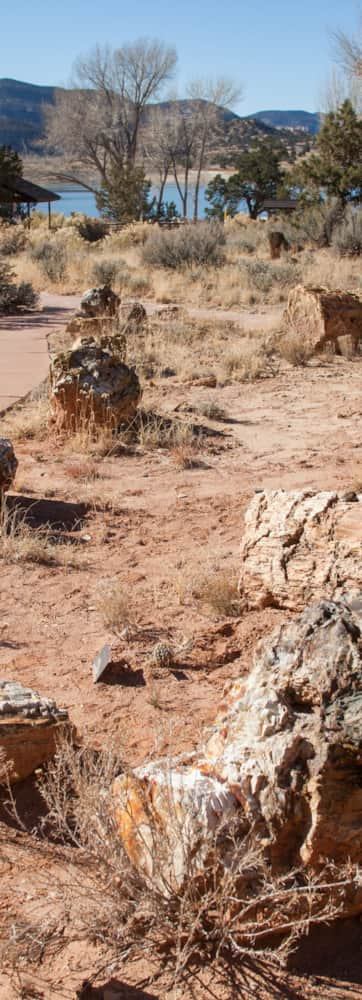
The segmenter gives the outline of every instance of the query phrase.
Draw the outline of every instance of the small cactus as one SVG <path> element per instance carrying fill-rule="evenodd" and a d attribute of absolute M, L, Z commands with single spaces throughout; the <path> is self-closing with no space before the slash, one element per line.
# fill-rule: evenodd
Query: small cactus
<path fill-rule="evenodd" d="M 171 668 L 174 664 L 174 657 L 173 652 L 171 648 L 167 643 L 159 642 L 154 646 L 151 657 L 151 661 L 153 665 L 164 668 Z"/>

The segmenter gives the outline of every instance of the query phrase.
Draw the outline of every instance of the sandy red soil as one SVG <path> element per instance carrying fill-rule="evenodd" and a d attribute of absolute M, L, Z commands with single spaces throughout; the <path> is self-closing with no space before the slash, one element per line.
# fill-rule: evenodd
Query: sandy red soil
<path fill-rule="evenodd" d="M 256 642 L 283 614 L 270 610 L 227 619 L 198 603 L 186 585 L 198 573 L 225 567 L 236 579 L 243 513 L 254 490 L 264 487 L 348 489 L 361 477 L 362 359 L 319 359 L 304 368 L 286 368 L 275 377 L 248 384 L 234 383 L 213 389 L 179 383 L 176 378 L 158 379 L 146 388 L 147 402 L 159 413 L 185 415 L 189 408 L 214 398 L 228 416 L 223 422 L 197 418 L 215 434 L 204 438 L 195 468 L 179 469 L 171 453 L 161 449 L 106 457 L 99 467 L 100 478 L 84 487 L 68 475 L 66 465 L 77 459 L 55 438 L 18 443 L 19 495 L 48 499 L 38 519 L 51 524 L 55 500 L 65 501 L 69 515 L 81 498 L 90 508 L 70 535 L 82 563 L 75 568 L 18 563 L 2 566 L 0 676 L 17 679 L 66 706 L 79 733 L 101 746 L 105 737 L 122 743 L 128 761 L 137 764 L 157 745 L 158 751 L 187 749 L 196 745 L 202 728 L 213 719 L 225 681 L 249 669 Z M 280 971 L 274 963 L 220 973 L 203 970 L 180 993 L 173 994 L 167 974 L 144 986 L 149 971 L 143 963 L 127 965 L 113 975 L 121 998 L 227 998 L 355 1000 L 362 995 L 361 926 L 358 920 L 307 939 L 300 953 L 298 971 Z M 46 897 L 51 860 L 33 855 L 28 834 L 11 832 L 3 824 L 2 914 L 7 924 L 34 893 Z M 77 985 L 92 971 L 96 954 L 86 946 L 24 971 L 32 990 L 23 996 L 75 998 Z M 104 624 L 98 608 L 98 591 L 115 578 L 123 585 L 131 628 L 126 638 L 112 634 Z M 177 668 L 157 683 L 157 706 L 144 679 L 143 668 L 157 640 L 168 640 L 179 652 Z M 90 666 L 96 653 L 106 641 L 113 641 L 113 667 L 103 684 L 93 685 Z M 29 826 L 37 803 L 32 784 L 17 790 L 22 815 Z M 7 968 L 0 979 L 0 998 L 12 1000 L 16 995 Z M 42 334 L 62 318 L 59 311 L 41 326 Z M 37 339 L 36 323 L 27 336 Z M 20 380 L 15 390 L 13 394 L 22 395 Z"/>

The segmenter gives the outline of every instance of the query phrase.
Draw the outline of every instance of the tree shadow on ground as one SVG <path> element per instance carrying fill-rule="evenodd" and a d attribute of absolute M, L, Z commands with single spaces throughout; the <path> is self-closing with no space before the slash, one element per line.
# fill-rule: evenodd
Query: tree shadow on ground
<path fill-rule="evenodd" d="M 69 320 L 70 316 L 70 309 L 56 306 L 48 306 L 41 310 L 24 310 L 15 314 L 5 314 L 0 316 L 0 330 L 4 329 L 15 333 L 30 329 L 34 326 L 38 328 L 53 326 L 55 322 L 61 322 Z"/>

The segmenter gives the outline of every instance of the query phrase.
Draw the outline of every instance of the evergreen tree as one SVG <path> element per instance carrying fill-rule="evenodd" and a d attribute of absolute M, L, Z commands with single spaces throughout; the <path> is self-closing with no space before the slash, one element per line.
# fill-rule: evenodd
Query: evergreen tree
<path fill-rule="evenodd" d="M 10 191 L 8 185 L 18 177 L 22 176 L 23 166 L 22 161 L 17 152 L 9 146 L 3 144 L 0 148 L 0 217 L 7 219 L 12 217 L 12 205 L 13 199 Z"/>
<path fill-rule="evenodd" d="M 235 215 L 241 201 L 245 200 L 251 218 L 256 219 L 263 209 L 264 200 L 275 198 L 282 186 L 284 178 L 284 172 L 281 168 L 280 161 L 286 154 L 282 146 L 271 139 L 263 141 L 258 141 L 248 150 L 242 153 L 236 161 L 237 171 L 227 179 L 218 175 L 210 182 L 204 194 L 212 207 L 206 210 L 207 215 L 222 218 L 225 211 L 229 215 Z"/>
<path fill-rule="evenodd" d="M 297 186 L 299 185 L 308 197 L 308 193 L 318 201 L 322 195 L 332 198 L 337 198 L 340 204 L 344 205 L 350 202 L 360 202 L 362 195 L 362 120 L 357 114 L 350 100 L 346 99 L 338 109 L 327 114 L 317 138 L 317 151 L 313 154 L 293 172 L 293 178 Z"/>
<path fill-rule="evenodd" d="M 153 211 L 155 199 L 150 202 L 149 198 L 151 183 L 146 177 L 142 168 L 132 167 L 121 168 L 117 166 L 111 173 L 109 180 L 103 182 L 101 189 L 96 198 L 98 208 L 104 217 L 123 223 L 127 223 L 149 217 Z"/>

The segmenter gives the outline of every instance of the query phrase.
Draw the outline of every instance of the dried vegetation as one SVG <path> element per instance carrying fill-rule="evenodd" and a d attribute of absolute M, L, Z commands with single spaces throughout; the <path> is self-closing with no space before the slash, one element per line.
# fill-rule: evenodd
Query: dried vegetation
<path fill-rule="evenodd" d="M 46 855 L 49 838 L 56 842 L 56 860 L 52 872 L 52 912 L 36 902 L 28 903 L 23 920 L 12 923 L 10 938 L 2 932 L 2 953 L 11 962 L 21 984 L 22 972 L 75 941 L 99 943 L 108 956 L 106 968 L 126 957 L 146 956 L 149 962 L 168 966 L 176 989 L 205 964 L 245 961 L 274 953 L 281 963 L 311 926 L 331 921 L 339 915 L 346 892 L 355 892 L 361 884 L 360 872 L 347 862 L 342 866 L 327 864 L 317 872 L 297 870 L 273 874 L 256 830 L 246 836 L 239 821 L 218 828 L 205 845 L 205 864 L 202 876 L 195 860 L 197 850 L 187 831 L 180 829 L 176 802 L 173 809 L 175 840 L 182 843 L 185 878 L 182 888 L 175 888 L 177 880 L 164 864 L 164 845 L 156 824 L 152 825 L 153 835 L 148 844 L 152 877 L 141 874 L 132 864 L 124 850 L 117 828 L 112 795 L 113 780 L 126 768 L 121 754 L 116 748 L 106 747 L 100 752 L 86 746 L 76 749 L 67 740 L 59 744 L 54 761 L 38 781 L 46 812 L 34 840 L 34 852 Z M 221 840 L 227 848 L 228 864 L 224 865 L 219 861 Z M 169 783 L 169 807 L 172 813 L 172 787 Z M 39 864 L 39 885 L 42 881 L 42 868 Z M 104 972 L 104 956 L 99 964 Z"/>

